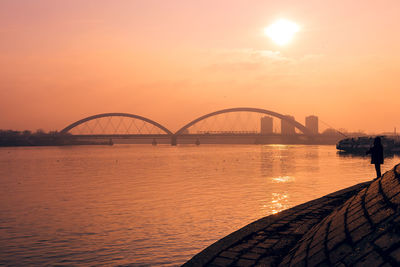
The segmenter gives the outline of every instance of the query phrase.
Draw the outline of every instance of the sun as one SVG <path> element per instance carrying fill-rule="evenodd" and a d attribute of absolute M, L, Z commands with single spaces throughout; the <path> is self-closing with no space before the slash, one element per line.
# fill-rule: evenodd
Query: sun
<path fill-rule="evenodd" d="M 264 33 L 276 43 L 276 44 L 281 45 L 285 45 L 289 43 L 293 38 L 294 34 L 298 32 L 300 28 L 297 24 L 289 20 L 284 19 L 280 19 L 275 22 L 269 26 L 264 29 Z"/>

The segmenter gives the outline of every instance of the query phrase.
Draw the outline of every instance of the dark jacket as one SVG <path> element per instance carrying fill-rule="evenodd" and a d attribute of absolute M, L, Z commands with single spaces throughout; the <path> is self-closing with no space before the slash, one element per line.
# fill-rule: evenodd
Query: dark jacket
<path fill-rule="evenodd" d="M 383 164 L 384 162 L 383 149 L 382 145 L 374 145 L 374 146 L 370 148 L 367 152 L 367 154 L 371 154 L 371 164 Z"/>

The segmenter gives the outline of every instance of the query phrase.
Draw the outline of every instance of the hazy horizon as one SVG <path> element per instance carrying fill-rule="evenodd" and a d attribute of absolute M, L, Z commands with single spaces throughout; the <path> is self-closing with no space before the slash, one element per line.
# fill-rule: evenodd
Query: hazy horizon
<path fill-rule="evenodd" d="M 375 2 L 355 1 L 200 1 L 76 1 L 56 2 L 48 0 L 36 1 L 16 1 L 5 0 L 0 3 L 0 129 L 31 130 L 60 130 L 72 122 L 98 113 L 117 112 L 137 114 L 155 120 L 173 131 L 201 115 L 226 108 L 241 107 L 256 107 L 294 116 L 302 124 L 305 116 L 315 115 L 335 128 L 344 128 L 350 131 L 362 130 L 368 133 L 393 132 L 394 127 L 400 128 L 400 118 L 398 114 L 398 76 L 400 67 L 398 21 L 400 1 Z M 290 19 L 301 27 L 291 43 L 281 47 L 274 43 L 263 33 L 264 28 L 280 18 Z"/>

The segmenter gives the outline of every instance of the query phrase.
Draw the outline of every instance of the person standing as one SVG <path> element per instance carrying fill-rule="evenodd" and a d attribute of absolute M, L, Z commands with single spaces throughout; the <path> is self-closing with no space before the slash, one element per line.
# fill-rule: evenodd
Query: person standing
<path fill-rule="evenodd" d="M 377 174 L 377 178 L 381 177 L 381 167 L 380 165 L 384 163 L 383 148 L 382 144 L 381 143 L 381 139 L 380 137 L 376 137 L 374 140 L 374 146 L 369 149 L 366 153 L 367 154 L 371 154 L 371 164 L 375 164 L 376 174 Z"/>

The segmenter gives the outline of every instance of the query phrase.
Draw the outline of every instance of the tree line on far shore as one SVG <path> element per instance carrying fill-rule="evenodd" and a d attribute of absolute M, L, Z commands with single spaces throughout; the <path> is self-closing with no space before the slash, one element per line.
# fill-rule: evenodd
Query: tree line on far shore
<path fill-rule="evenodd" d="M 63 145 L 67 143 L 70 139 L 70 134 L 66 134 L 55 131 L 45 132 L 42 130 L 37 130 L 36 132 L 32 132 L 28 130 L 21 131 L 9 130 L 0 130 L 0 146 L 35 146 L 58 145 Z"/>

